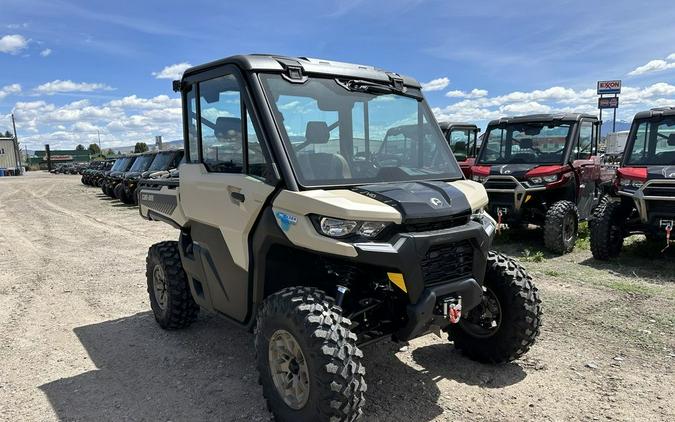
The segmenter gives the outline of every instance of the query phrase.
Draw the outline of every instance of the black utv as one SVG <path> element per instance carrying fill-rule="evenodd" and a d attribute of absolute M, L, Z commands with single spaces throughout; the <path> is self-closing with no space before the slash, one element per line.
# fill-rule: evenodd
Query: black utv
<path fill-rule="evenodd" d="M 152 161 L 145 171 L 131 171 L 126 174 L 122 183 L 123 189 L 119 198 L 123 202 L 127 204 L 138 204 L 136 192 L 140 182 L 143 180 L 166 179 L 171 177 L 171 172 L 176 171 L 183 157 L 183 150 L 169 150 L 157 152 Z"/>
<path fill-rule="evenodd" d="M 158 152 L 146 152 L 136 156 L 136 159 L 131 167 L 120 175 L 120 181 L 113 186 L 113 193 L 114 197 L 127 204 L 133 204 L 133 198 L 127 195 L 128 189 L 126 189 L 128 184 L 134 180 L 138 180 L 144 172 L 146 172 L 152 163 Z"/>
<path fill-rule="evenodd" d="M 617 171 L 612 192 L 614 198 L 599 208 L 596 221 L 591 227 L 591 250 L 596 259 L 605 260 L 619 255 L 625 237 L 635 234 L 644 234 L 649 238 L 662 241 L 667 247 L 670 243 L 675 221 L 675 107 L 653 109 L 636 114 L 632 123 L 621 164 Z"/>
<path fill-rule="evenodd" d="M 561 254 L 571 252 L 577 240 L 579 221 L 590 219 L 593 210 L 611 183 L 611 173 L 604 172 L 597 151 L 599 122 L 596 116 L 583 114 L 541 114 L 495 120 L 489 123 L 476 163 L 471 170 L 473 180 L 483 183 L 489 195 L 489 212 L 498 222 L 516 226 L 531 224 L 543 227 L 545 245 L 549 250 Z"/>
<path fill-rule="evenodd" d="M 120 184 L 122 181 L 123 174 L 130 170 L 134 163 L 138 155 L 129 155 L 118 159 L 113 166 L 110 171 L 105 174 L 101 183 L 101 188 L 103 193 L 112 198 L 115 198 L 114 190 L 116 186 Z"/>

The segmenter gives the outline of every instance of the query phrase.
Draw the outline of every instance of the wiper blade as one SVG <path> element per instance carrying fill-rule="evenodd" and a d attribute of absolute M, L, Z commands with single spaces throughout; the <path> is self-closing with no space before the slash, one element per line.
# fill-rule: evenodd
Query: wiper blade
<path fill-rule="evenodd" d="M 354 92 L 361 92 L 379 95 L 388 94 L 406 95 L 415 98 L 419 98 L 418 96 L 408 93 L 406 88 L 399 89 L 392 85 L 385 84 L 364 80 L 344 80 L 336 79 L 336 82 L 345 89 Z"/>

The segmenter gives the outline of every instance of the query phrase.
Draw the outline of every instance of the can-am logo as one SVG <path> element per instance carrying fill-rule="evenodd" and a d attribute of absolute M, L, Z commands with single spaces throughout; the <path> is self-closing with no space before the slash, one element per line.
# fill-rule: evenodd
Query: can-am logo
<path fill-rule="evenodd" d="M 440 199 L 435 197 L 431 197 L 429 201 L 431 205 L 435 208 L 441 208 L 443 205 L 443 201 Z"/>
<path fill-rule="evenodd" d="M 665 167 L 662 171 L 662 173 L 665 178 L 675 178 L 675 167 L 669 166 L 667 167 Z"/>
<path fill-rule="evenodd" d="M 500 168 L 500 174 L 511 174 L 511 170 L 507 168 L 507 165 L 505 165 Z"/>

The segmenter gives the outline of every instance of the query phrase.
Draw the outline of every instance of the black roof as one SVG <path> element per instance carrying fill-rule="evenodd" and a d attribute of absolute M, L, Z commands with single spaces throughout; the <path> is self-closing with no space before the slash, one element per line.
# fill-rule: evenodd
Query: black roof
<path fill-rule="evenodd" d="M 597 116 L 589 114 L 575 113 L 554 113 L 550 114 L 538 114 L 510 117 L 506 117 L 491 121 L 488 125 L 494 125 L 514 123 L 525 123 L 534 122 L 538 123 L 542 122 L 561 121 L 567 121 L 576 122 L 583 118 L 598 120 Z"/>
<path fill-rule="evenodd" d="M 675 115 L 675 107 L 661 107 L 657 108 L 652 108 L 651 110 L 639 112 L 634 116 L 634 119 L 642 119 L 655 117 Z"/>
<path fill-rule="evenodd" d="M 452 127 L 473 128 L 474 128 L 479 131 L 481 130 L 475 124 L 471 123 L 463 122 L 441 121 L 438 122 L 438 123 L 441 129 L 444 130 L 450 129 Z"/>
<path fill-rule="evenodd" d="M 233 64 L 245 71 L 250 71 L 274 73 L 279 73 L 285 70 L 287 66 L 300 66 L 304 74 L 338 76 L 386 82 L 390 82 L 390 75 L 403 79 L 404 85 L 420 89 L 420 85 L 415 79 L 371 66 L 346 63 L 328 60 L 303 57 L 294 57 L 266 54 L 251 54 L 249 55 L 238 55 L 229 57 L 193 67 L 186 70 L 183 75 L 183 79 L 195 73 L 228 64 Z"/>

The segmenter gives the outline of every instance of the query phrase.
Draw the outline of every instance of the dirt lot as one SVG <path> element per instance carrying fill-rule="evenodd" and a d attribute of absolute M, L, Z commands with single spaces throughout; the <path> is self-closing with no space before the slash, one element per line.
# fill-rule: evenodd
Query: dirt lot
<path fill-rule="evenodd" d="M 24 177 L 0 178 L 0 419 L 9 421 L 48 420 L 268 420 L 253 362 L 252 337 L 216 317 L 204 316 L 191 328 L 180 333 L 159 330 L 149 312 L 144 271 L 146 249 L 157 241 L 177 238 L 177 232 L 166 224 L 141 220 L 137 210 L 103 196 L 98 189 L 83 186 L 77 177 L 34 173 Z M 675 420 L 675 252 L 664 256 L 638 239 L 632 242 L 621 262 L 599 263 L 592 260 L 584 239 L 577 252 L 563 257 L 550 257 L 542 253 L 535 229 L 519 233 L 503 233 L 496 247 L 522 258 L 535 277 L 542 296 L 545 315 L 543 331 L 535 347 L 524 359 L 502 366 L 484 366 L 465 359 L 446 341 L 429 334 L 405 347 L 386 342 L 365 348 L 368 389 L 365 421 L 517 420 Z M 517 237 L 521 243 L 508 242 Z"/>

